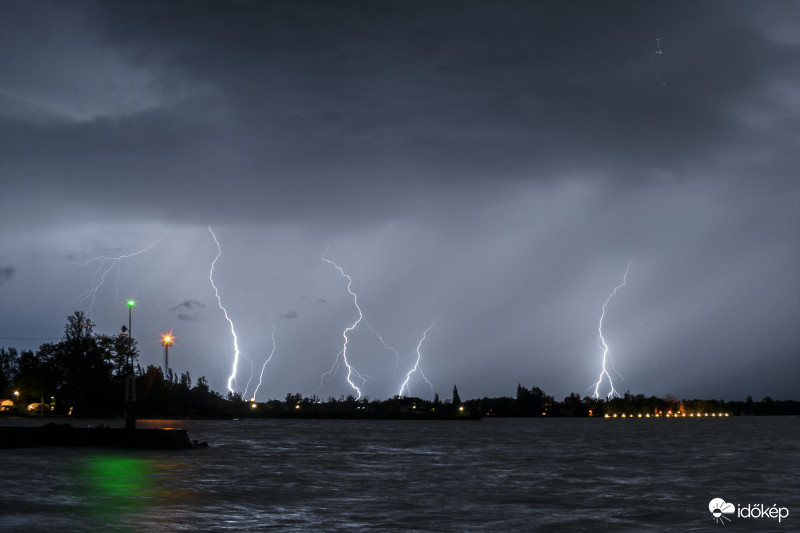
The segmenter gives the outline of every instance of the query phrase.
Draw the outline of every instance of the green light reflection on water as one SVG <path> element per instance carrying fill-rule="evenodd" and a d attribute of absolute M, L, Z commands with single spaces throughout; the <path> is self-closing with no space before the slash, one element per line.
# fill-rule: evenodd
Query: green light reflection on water
<path fill-rule="evenodd" d="M 106 525 L 117 525 L 126 523 L 131 516 L 138 513 L 152 503 L 154 490 L 153 477 L 153 466 L 150 460 L 130 455 L 103 454 L 90 456 L 85 459 L 79 474 L 83 504 L 91 518 L 101 518 Z"/>

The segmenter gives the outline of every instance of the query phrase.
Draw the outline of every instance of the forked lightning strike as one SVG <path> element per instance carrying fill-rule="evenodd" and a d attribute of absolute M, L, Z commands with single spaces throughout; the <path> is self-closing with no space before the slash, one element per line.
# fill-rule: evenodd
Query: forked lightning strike
<path fill-rule="evenodd" d="M 247 397 L 247 393 L 254 376 L 254 361 L 248 356 L 246 352 L 242 352 L 241 354 L 246 360 L 246 361 L 250 363 L 250 375 L 246 384 L 243 392 L 241 397 Z"/>
<path fill-rule="evenodd" d="M 603 304 L 598 329 L 598 345 L 602 350 L 602 369 L 597 382 L 595 383 L 594 398 L 599 398 L 599 388 L 604 379 L 607 378 L 610 388 L 610 390 L 606 396 L 607 400 L 613 397 L 619 397 L 618 392 L 614 388 L 612 379 L 607 369 L 607 362 L 609 362 L 613 369 L 613 362 L 609 353 L 609 348 L 604 339 L 602 328 L 607 306 L 614 295 L 616 294 L 617 290 L 625 286 L 631 263 L 630 261 L 626 268 L 622 283 L 614 288 Z"/>
<path fill-rule="evenodd" d="M 257 392 L 262 384 L 264 371 L 267 365 L 271 360 L 276 350 L 276 341 L 275 337 L 276 331 L 276 325 L 273 320 L 269 317 L 270 322 L 272 326 L 271 341 L 272 339 L 272 349 L 269 355 L 266 359 L 262 367 L 259 379 L 259 382 L 254 391 L 251 400 L 255 401 Z"/>
<path fill-rule="evenodd" d="M 93 276 L 93 286 L 77 297 L 78 305 L 91 298 L 88 310 L 89 318 L 93 317 L 93 306 L 95 302 L 97 294 L 104 284 L 107 275 L 112 269 L 117 268 L 117 276 L 119 276 L 119 266 L 121 261 L 144 253 L 157 245 L 164 237 L 167 233 L 164 233 L 154 242 L 145 248 L 135 252 L 114 257 L 101 255 L 80 263 L 74 263 L 74 267 L 65 274 L 68 274 L 80 268 L 86 267 L 95 262 L 98 262 L 98 266 Z"/>
<path fill-rule="evenodd" d="M 343 335 L 344 341 L 342 350 L 339 353 L 330 371 L 323 374 L 323 377 L 338 370 L 338 359 L 340 353 L 344 363 L 348 370 L 347 381 L 357 394 L 357 400 L 362 397 L 361 389 L 352 381 L 353 375 L 362 381 L 363 387 L 365 380 L 351 365 L 347 359 L 348 333 L 352 332 L 364 318 L 363 313 L 358 303 L 357 294 L 352 291 L 352 278 L 344 272 L 342 268 L 333 261 L 325 257 L 329 247 L 326 248 L 322 255 L 322 260 L 332 265 L 339 271 L 342 276 L 348 280 L 347 287 L 348 292 L 352 295 L 354 303 L 359 315 L 358 319 L 350 326 L 343 331 Z"/>
<path fill-rule="evenodd" d="M 659 82 L 662 87 L 666 87 L 667 83 L 663 79 L 654 65 L 654 59 L 658 56 L 663 55 L 663 51 L 661 48 L 661 37 L 657 37 L 656 42 L 657 50 L 650 55 L 650 68 L 653 73 L 657 78 Z"/>
<path fill-rule="evenodd" d="M 234 393 L 234 389 L 232 388 L 232 384 L 236 377 L 237 369 L 240 353 L 238 342 L 238 338 L 233 323 L 228 314 L 226 309 L 222 304 L 219 292 L 214 282 L 213 277 L 214 267 L 216 262 L 222 254 L 220 245 L 211 227 L 209 225 L 208 229 L 211 234 L 218 249 L 218 253 L 212 262 L 209 274 L 209 280 L 215 292 L 219 307 L 223 312 L 226 319 L 228 321 L 233 338 L 234 344 L 234 360 L 231 374 L 228 380 L 227 385 L 229 392 Z"/>
<path fill-rule="evenodd" d="M 404 389 L 410 393 L 410 387 L 409 382 L 412 374 L 418 370 L 420 374 L 426 382 L 431 388 L 432 394 L 434 390 L 433 386 L 425 376 L 420 366 L 421 354 L 420 350 L 423 342 L 426 338 L 428 332 L 435 326 L 435 321 L 425 330 L 416 348 L 416 354 L 417 356 L 413 368 L 408 372 L 405 380 L 402 384 L 398 394 L 398 396 L 403 396 Z"/>
<path fill-rule="evenodd" d="M 393 353 L 395 357 L 395 364 L 394 371 L 396 372 L 399 366 L 400 357 L 398 351 L 392 346 L 387 344 L 380 333 L 372 328 L 366 318 L 364 320 L 367 327 L 377 338 L 381 343 L 386 351 L 389 351 Z"/>

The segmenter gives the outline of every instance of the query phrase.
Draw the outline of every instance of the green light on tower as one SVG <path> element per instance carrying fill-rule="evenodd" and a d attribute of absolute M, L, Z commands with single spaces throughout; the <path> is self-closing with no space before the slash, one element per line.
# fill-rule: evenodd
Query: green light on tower
<path fill-rule="evenodd" d="M 126 356 L 128 369 L 128 375 L 125 381 L 125 401 L 126 405 L 125 418 L 125 430 L 130 431 L 135 431 L 135 404 L 136 400 L 135 391 L 135 377 L 133 368 L 134 356 L 132 329 L 132 310 L 136 303 L 135 299 L 128 299 L 126 302 L 129 308 L 128 337 L 128 348 Z"/>

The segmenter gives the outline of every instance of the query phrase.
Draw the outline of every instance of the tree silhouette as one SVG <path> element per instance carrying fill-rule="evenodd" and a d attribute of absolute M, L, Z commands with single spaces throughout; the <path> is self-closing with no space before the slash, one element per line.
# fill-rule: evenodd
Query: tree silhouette
<path fill-rule="evenodd" d="M 7 393 L 11 392 L 10 390 L 16 380 L 18 371 L 18 364 L 19 354 L 15 348 L 10 348 L 6 349 L 4 347 L 0 349 L 0 396 L 5 397 Z"/>

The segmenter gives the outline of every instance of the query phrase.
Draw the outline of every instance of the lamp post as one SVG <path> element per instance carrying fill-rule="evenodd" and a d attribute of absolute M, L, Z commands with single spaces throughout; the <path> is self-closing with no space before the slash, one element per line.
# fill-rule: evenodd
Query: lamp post
<path fill-rule="evenodd" d="M 136 396 L 133 363 L 133 349 L 132 326 L 132 309 L 136 304 L 135 300 L 130 299 L 126 302 L 129 308 L 128 343 L 128 360 L 129 362 L 128 375 L 125 382 L 125 426 L 126 430 L 133 431 L 136 423 L 135 408 Z"/>
<path fill-rule="evenodd" d="M 135 300 L 130 299 L 126 302 L 129 308 L 129 323 L 128 327 L 129 343 L 129 356 L 131 356 L 132 348 L 132 309 L 136 304 Z"/>
<path fill-rule="evenodd" d="M 172 330 L 161 334 L 161 338 L 162 342 L 161 344 L 164 348 L 164 377 L 166 378 L 169 367 L 169 363 L 168 356 L 169 347 L 174 344 L 175 337 Z"/>

